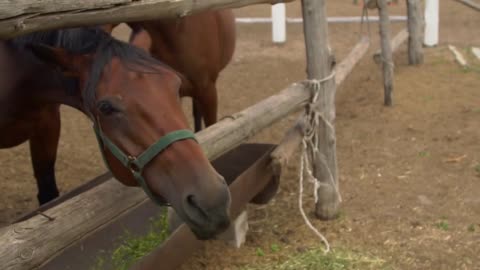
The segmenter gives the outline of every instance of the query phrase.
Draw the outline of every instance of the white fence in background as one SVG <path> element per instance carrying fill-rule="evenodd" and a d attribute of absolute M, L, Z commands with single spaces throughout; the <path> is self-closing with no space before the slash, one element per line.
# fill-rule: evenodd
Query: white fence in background
<path fill-rule="evenodd" d="M 242 24 L 267 23 L 272 23 L 272 42 L 278 44 L 286 42 L 287 38 L 287 23 L 303 23 L 302 18 L 288 18 L 286 15 L 286 3 L 280 3 L 272 6 L 271 13 L 271 17 L 264 17 L 242 18 L 236 18 L 236 22 Z M 326 20 L 330 23 L 358 23 L 362 21 L 362 17 L 358 16 L 354 17 L 330 17 Z M 390 16 L 391 22 L 403 22 L 407 20 L 407 16 Z M 377 16 L 369 16 L 369 22 L 379 22 L 379 17 Z"/>
<path fill-rule="evenodd" d="M 439 40 L 439 0 L 426 0 L 425 5 L 425 27 L 424 44 L 427 46 L 434 46 L 438 44 Z"/>

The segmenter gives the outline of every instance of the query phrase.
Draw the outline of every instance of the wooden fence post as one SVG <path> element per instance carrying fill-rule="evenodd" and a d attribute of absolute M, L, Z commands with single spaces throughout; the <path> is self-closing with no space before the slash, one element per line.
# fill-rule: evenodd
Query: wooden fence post
<path fill-rule="evenodd" d="M 424 24 L 422 8 L 420 0 L 407 0 L 408 18 L 409 45 L 408 49 L 409 65 L 419 65 L 423 63 L 423 34 Z"/>
<path fill-rule="evenodd" d="M 334 79 L 323 81 L 319 90 L 317 103 L 314 105 L 324 121 L 320 121 L 318 129 L 318 144 L 319 152 L 314 152 L 313 149 L 309 149 L 309 154 L 313 156 L 313 174 L 319 180 L 318 199 L 315 212 L 318 218 L 323 219 L 332 219 L 337 216 L 340 199 L 338 192 L 336 146 L 336 140 L 334 127 L 335 113 L 335 94 L 336 88 Z M 305 40 L 307 56 L 307 71 L 309 80 L 321 80 L 330 76 L 333 68 L 333 57 L 330 50 L 328 42 L 328 26 L 325 8 L 326 0 L 302 0 Z"/>
<path fill-rule="evenodd" d="M 388 5 L 387 0 L 377 0 L 377 5 L 379 10 L 380 24 L 380 31 L 381 45 L 383 69 L 384 91 L 384 104 L 387 106 L 392 106 L 393 77 L 394 64 L 392 50 L 390 42 L 390 25 L 389 18 Z"/>
<path fill-rule="evenodd" d="M 478 2 L 471 0 L 457 0 L 457 2 L 459 2 L 465 5 L 478 11 L 480 11 L 480 4 Z"/>
<path fill-rule="evenodd" d="M 392 53 L 393 53 L 399 49 L 401 45 L 407 41 L 409 36 L 407 28 L 404 28 L 396 34 L 390 42 L 391 46 Z M 382 58 L 382 53 L 381 49 L 377 51 L 376 51 L 373 56 L 373 61 L 374 59 L 375 63 L 379 65 L 383 63 Z"/>

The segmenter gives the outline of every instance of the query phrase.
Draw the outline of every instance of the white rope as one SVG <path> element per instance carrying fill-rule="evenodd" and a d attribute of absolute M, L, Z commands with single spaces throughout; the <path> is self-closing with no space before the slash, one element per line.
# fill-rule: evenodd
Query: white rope
<path fill-rule="evenodd" d="M 325 249 L 324 253 L 326 253 L 330 252 L 330 245 L 328 241 L 325 236 L 318 231 L 311 223 L 309 219 L 306 215 L 303 208 L 303 172 L 305 168 L 304 167 L 305 160 L 307 160 L 306 148 L 306 144 L 304 142 L 302 150 L 302 155 L 300 165 L 299 189 L 298 207 L 303 218 L 308 227 L 319 237 L 324 244 L 325 245 Z M 315 186 L 315 190 L 317 188 L 316 184 Z M 318 183 L 318 180 L 314 182 Z"/>
<path fill-rule="evenodd" d="M 334 127 L 327 119 L 324 114 L 319 112 L 315 107 L 315 104 L 318 100 L 321 84 L 334 78 L 336 72 L 332 72 L 330 75 L 320 80 L 311 80 L 307 82 L 312 86 L 313 98 L 307 106 L 305 114 L 305 118 L 307 119 L 304 132 L 303 143 L 310 147 L 315 155 L 317 156 L 323 168 L 328 174 L 329 182 L 335 189 L 336 194 L 338 197 L 340 202 L 342 201 L 338 186 L 328 165 L 325 156 L 319 152 L 318 141 L 318 127 L 321 120 L 324 123 L 326 127 L 332 131 L 330 134 L 333 134 Z M 318 200 L 317 189 L 319 185 L 319 180 L 315 178 L 310 168 L 311 166 L 307 164 L 307 171 L 315 186 L 314 192 L 315 204 Z M 308 163 L 308 154 L 304 153 L 303 155 Z"/>
<path fill-rule="evenodd" d="M 393 61 L 387 61 L 383 56 L 381 52 L 380 53 L 380 61 L 388 66 L 392 68 L 393 71 L 395 69 L 395 65 Z"/>
<path fill-rule="evenodd" d="M 302 152 L 300 160 L 299 183 L 299 191 L 298 206 L 301 214 L 306 224 L 321 240 L 325 246 L 325 253 L 330 252 L 330 246 L 328 241 L 312 224 L 306 215 L 303 208 L 303 192 L 304 172 L 306 171 L 313 185 L 315 203 L 318 203 L 318 189 L 320 185 L 320 181 L 314 176 L 311 167 L 310 158 L 307 149 L 310 147 L 314 156 L 318 156 L 321 164 L 328 174 L 330 183 L 335 189 L 335 191 L 340 201 L 341 199 L 337 184 L 334 179 L 323 154 L 320 153 L 318 147 L 318 126 L 321 120 L 326 126 L 326 127 L 333 130 L 333 126 L 326 118 L 323 114 L 319 113 L 314 104 L 317 102 L 322 85 L 321 84 L 334 78 L 336 72 L 332 72 L 330 75 L 320 80 L 312 80 L 308 81 L 311 87 L 313 93 L 313 97 L 307 106 L 305 112 L 305 127 L 302 142 Z"/>

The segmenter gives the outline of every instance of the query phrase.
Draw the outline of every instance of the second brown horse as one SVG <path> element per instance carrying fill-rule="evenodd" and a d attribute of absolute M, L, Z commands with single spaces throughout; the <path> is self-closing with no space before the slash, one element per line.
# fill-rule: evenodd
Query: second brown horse
<path fill-rule="evenodd" d="M 216 84 L 220 72 L 225 68 L 232 58 L 235 49 L 236 33 L 234 16 L 232 10 L 222 10 L 220 11 L 210 11 L 176 19 L 164 19 L 149 21 L 129 23 L 132 30 L 131 40 L 136 39 L 137 43 L 150 42 L 150 51 L 153 56 L 165 63 L 181 74 L 182 78 L 181 96 L 192 97 L 195 130 L 199 131 L 202 127 L 202 118 L 206 126 L 214 124 L 217 120 L 217 105 L 218 100 Z M 144 35 L 143 28 L 150 35 Z"/>

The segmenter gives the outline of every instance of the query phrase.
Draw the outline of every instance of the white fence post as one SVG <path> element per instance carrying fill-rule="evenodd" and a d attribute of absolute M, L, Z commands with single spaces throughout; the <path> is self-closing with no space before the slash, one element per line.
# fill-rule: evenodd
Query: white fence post
<path fill-rule="evenodd" d="M 286 42 L 286 7 L 284 3 L 279 3 L 272 6 L 272 39 L 274 43 L 282 43 Z"/>
<path fill-rule="evenodd" d="M 434 46 L 438 45 L 439 39 L 439 0 L 426 0 L 425 5 L 425 29 L 424 44 L 427 46 Z"/>

